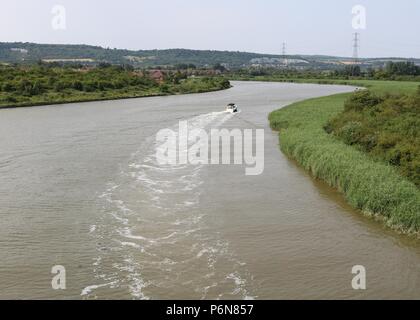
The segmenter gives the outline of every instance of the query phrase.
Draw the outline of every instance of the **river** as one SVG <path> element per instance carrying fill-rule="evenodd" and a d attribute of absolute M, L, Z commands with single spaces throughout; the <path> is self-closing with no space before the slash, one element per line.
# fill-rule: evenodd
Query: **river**
<path fill-rule="evenodd" d="M 235 82 L 232 89 L 211 93 L 0 110 L 0 299 L 311 299 L 420 298 L 420 244 L 416 240 L 396 234 L 350 208 L 340 194 L 323 183 L 315 180 L 279 151 L 277 134 L 269 130 L 267 118 L 269 112 L 298 100 L 354 90 L 350 87 L 278 83 Z M 260 176 L 245 176 L 244 165 L 186 165 L 169 168 L 158 164 L 154 159 L 156 133 L 163 128 L 175 128 L 182 119 L 192 128 L 265 129 L 265 169 Z M 364 265 L 367 273 L 367 290 L 354 290 L 351 285 L 354 265 Z M 51 268 L 57 265 L 65 266 L 66 273 L 66 290 L 53 290 Z M 221 112 L 229 101 L 240 105 L 241 113 L 232 116 Z"/>

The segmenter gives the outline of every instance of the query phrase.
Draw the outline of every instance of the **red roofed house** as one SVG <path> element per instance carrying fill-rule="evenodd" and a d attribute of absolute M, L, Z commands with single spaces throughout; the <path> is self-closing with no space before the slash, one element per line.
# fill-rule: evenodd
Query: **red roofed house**
<path fill-rule="evenodd" d="M 165 76 L 164 73 L 160 70 L 152 70 L 151 72 L 150 70 L 149 76 L 155 81 L 161 84 L 162 82 L 163 84 Z"/>

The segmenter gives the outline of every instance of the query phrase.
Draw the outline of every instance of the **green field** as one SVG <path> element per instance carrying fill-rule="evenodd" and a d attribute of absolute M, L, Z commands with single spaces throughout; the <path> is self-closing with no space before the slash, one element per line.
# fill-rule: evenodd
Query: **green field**
<path fill-rule="evenodd" d="M 280 142 L 282 151 L 287 155 L 296 160 L 315 177 L 323 180 L 343 193 L 349 203 L 355 208 L 367 214 L 384 221 L 389 226 L 400 231 L 410 233 L 420 233 L 420 191 L 414 184 L 400 174 L 396 168 L 381 161 L 377 160 L 353 146 L 348 145 L 333 135 L 326 132 L 323 127 L 334 117 L 343 112 L 345 102 L 352 94 L 339 94 L 331 96 L 308 100 L 293 104 L 270 114 L 269 118 L 272 129 L 280 131 Z M 328 83 L 361 85 L 378 94 L 412 94 L 418 90 L 419 82 L 369 81 L 347 81 L 333 80 Z M 308 82 L 319 83 L 315 78 Z"/>
<path fill-rule="evenodd" d="M 349 85 L 368 88 L 373 92 L 380 94 L 390 93 L 391 94 L 407 94 L 416 92 L 417 89 L 420 84 L 420 82 L 400 81 L 392 81 L 370 80 L 358 79 L 360 80 L 349 80 L 331 79 L 291 78 L 286 79 L 267 76 L 256 76 L 251 78 L 247 77 L 239 77 L 235 76 L 230 78 L 231 80 L 242 81 L 258 81 L 275 82 L 298 83 L 309 83 L 331 85 L 337 84 L 338 85 Z"/>

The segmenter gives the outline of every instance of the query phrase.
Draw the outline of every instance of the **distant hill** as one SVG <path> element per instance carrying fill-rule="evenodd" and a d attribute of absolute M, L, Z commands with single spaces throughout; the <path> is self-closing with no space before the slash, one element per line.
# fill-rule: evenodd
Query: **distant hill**
<path fill-rule="evenodd" d="M 287 56 L 242 52 L 199 50 L 178 49 L 158 50 L 140 50 L 136 51 L 130 50 L 103 48 L 98 46 L 82 45 L 41 44 L 29 43 L 8 43 L 0 42 L 0 63 L 30 63 L 42 60 L 48 62 L 78 62 L 84 64 L 97 64 L 103 62 L 117 64 L 131 64 L 137 67 L 172 66 L 180 64 L 193 64 L 199 67 L 221 64 L 230 68 L 254 66 L 278 66 L 287 65 L 299 68 L 329 69 L 352 63 L 352 58 L 314 55 L 299 55 Z M 361 59 L 360 62 L 365 66 L 382 66 L 388 61 L 413 61 L 420 65 L 420 59 L 386 58 L 376 58 L 374 59 Z"/>

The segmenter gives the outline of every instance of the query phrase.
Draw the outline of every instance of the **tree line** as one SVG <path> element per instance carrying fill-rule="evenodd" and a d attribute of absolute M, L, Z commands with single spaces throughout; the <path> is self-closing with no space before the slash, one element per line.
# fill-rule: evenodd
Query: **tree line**
<path fill-rule="evenodd" d="M 386 63 L 383 67 L 376 68 L 370 67 L 366 67 L 356 64 L 352 64 L 341 67 L 337 67 L 333 70 L 309 69 L 298 69 L 291 67 L 282 69 L 266 67 L 244 68 L 230 72 L 230 75 L 234 76 L 255 78 L 292 79 L 292 78 L 311 79 L 350 79 L 355 78 L 377 80 L 409 80 L 420 81 L 420 67 L 413 62 L 409 61 L 393 62 L 391 61 Z"/>
<path fill-rule="evenodd" d="M 34 65 L 18 65 L 0 66 L 0 106 L 40 104 L 44 102 L 82 101 L 108 98 L 113 99 L 128 97 L 147 96 L 153 95 L 196 92 L 203 92 L 227 88 L 231 85 L 228 80 L 218 77 L 190 77 L 186 70 L 166 70 L 155 72 L 157 70 L 135 70 L 131 65 L 114 65 L 102 63 L 95 67 L 76 65 L 63 67 L 52 64 L 39 63 Z"/>

